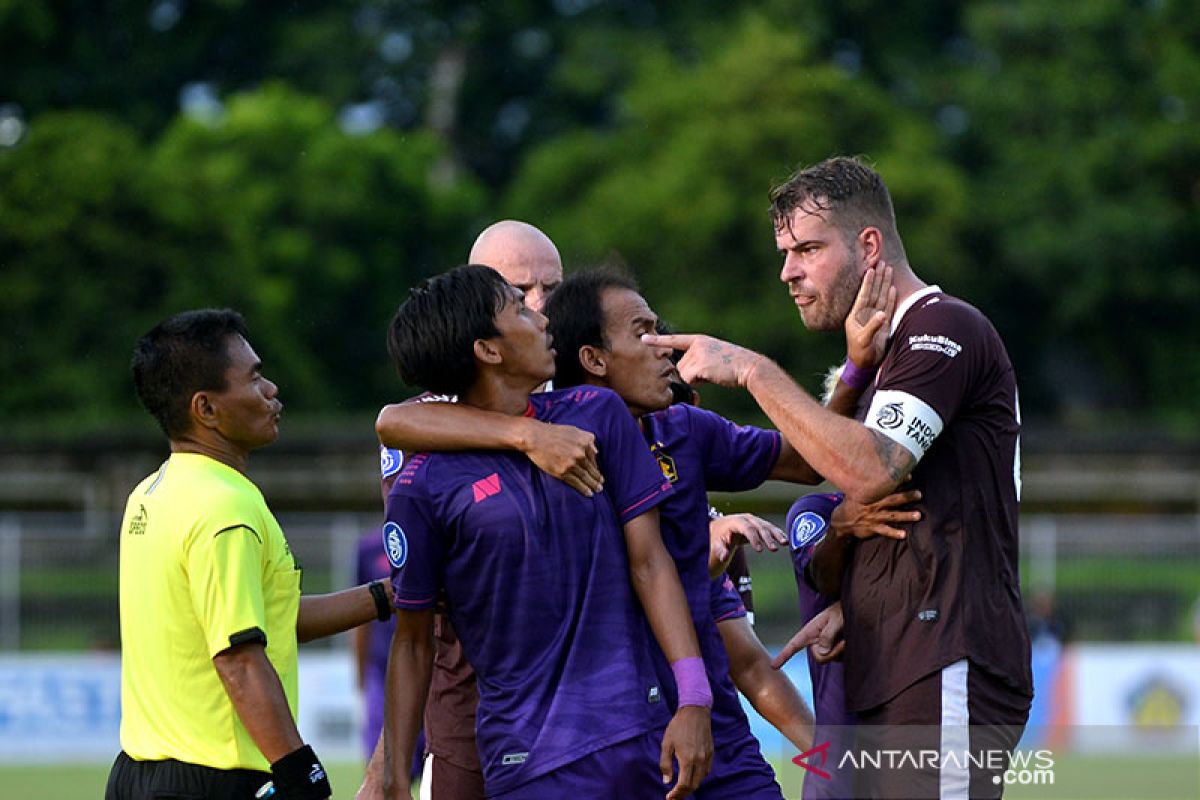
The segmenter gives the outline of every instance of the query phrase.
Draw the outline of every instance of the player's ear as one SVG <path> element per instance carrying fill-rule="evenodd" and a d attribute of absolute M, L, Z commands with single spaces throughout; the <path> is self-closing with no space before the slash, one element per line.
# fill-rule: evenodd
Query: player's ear
<path fill-rule="evenodd" d="M 477 339 L 474 343 L 474 353 L 476 360 L 483 364 L 494 365 L 501 363 L 502 359 L 501 354 L 492 339 Z"/>
<path fill-rule="evenodd" d="M 874 268 L 883 257 L 883 239 L 881 231 L 877 227 L 868 226 L 859 233 L 858 238 L 859 249 L 867 268 Z"/>
<path fill-rule="evenodd" d="M 214 429 L 218 426 L 218 411 L 211 395 L 205 391 L 200 391 L 193 394 L 189 406 L 189 411 L 193 424 L 198 427 Z"/>
<path fill-rule="evenodd" d="M 592 376 L 600 378 L 606 377 L 607 373 L 607 369 L 604 351 L 600 348 L 590 345 L 584 345 L 580 347 L 578 357 L 581 365 L 586 373 Z"/>

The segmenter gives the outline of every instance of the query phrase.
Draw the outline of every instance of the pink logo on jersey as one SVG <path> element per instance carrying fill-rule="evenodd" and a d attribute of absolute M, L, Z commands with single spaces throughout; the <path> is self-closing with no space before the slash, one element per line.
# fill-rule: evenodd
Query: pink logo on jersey
<path fill-rule="evenodd" d="M 492 496 L 499 494 L 502 489 L 498 473 L 492 473 L 492 474 L 478 481 L 473 484 L 474 502 L 478 503 Z"/>

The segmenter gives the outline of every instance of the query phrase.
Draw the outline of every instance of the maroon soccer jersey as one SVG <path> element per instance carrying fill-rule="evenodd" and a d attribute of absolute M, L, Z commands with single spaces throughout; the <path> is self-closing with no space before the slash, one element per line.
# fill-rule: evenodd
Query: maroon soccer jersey
<path fill-rule="evenodd" d="M 999 677 L 1019 693 L 1031 695 L 1030 648 L 1021 602 L 1018 569 L 1019 412 L 1014 372 L 999 334 L 978 310 L 932 286 L 909 298 L 899 309 L 888 349 L 875 383 L 862 397 L 858 417 L 867 427 L 899 443 L 920 459 L 906 488 L 920 489 L 922 520 L 909 525 L 904 541 L 880 537 L 857 542 L 842 591 L 847 633 L 846 694 L 848 709 L 860 712 L 879 705 L 923 677 L 964 657 Z"/>

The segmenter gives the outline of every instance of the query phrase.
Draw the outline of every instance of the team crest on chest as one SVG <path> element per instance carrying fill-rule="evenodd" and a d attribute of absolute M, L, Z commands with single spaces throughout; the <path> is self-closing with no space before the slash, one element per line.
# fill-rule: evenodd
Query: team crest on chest
<path fill-rule="evenodd" d="M 655 442 L 651 447 L 651 451 L 657 460 L 665 478 L 668 482 L 673 484 L 677 482 L 678 478 L 678 473 L 674 459 L 667 454 L 663 449 L 663 444 L 660 442 Z"/>

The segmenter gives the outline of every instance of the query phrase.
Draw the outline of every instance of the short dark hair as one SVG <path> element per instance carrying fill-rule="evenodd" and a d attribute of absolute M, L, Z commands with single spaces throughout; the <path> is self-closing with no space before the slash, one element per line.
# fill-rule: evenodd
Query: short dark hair
<path fill-rule="evenodd" d="M 175 439 L 187 432 L 191 426 L 190 405 L 192 396 L 198 391 L 223 391 L 228 385 L 226 373 L 230 364 L 228 339 L 235 335 L 248 338 L 244 318 L 238 312 L 228 309 L 200 309 L 182 312 L 167 318 L 139 339 L 135 346 L 131 363 L 133 381 L 139 401 L 155 419 L 168 438 Z"/>
<path fill-rule="evenodd" d="M 586 383 L 587 375 L 579 359 L 579 349 L 586 345 L 608 348 L 608 344 L 604 338 L 604 319 L 601 301 L 602 292 L 609 289 L 627 289 L 635 292 L 639 291 L 636 281 L 624 271 L 609 266 L 579 271 L 567 277 L 548 299 L 545 309 L 556 352 L 554 385 L 559 389 Z"/>
<path fill-rule="evenodd" d="M 402 379 L 407 383 L 436 393 L 461 394 L 471 387 L 479 374 L 474 352 L 474 341 L 500 335 L 494 319 L 515 291 L 498 272 L 488 266 L 464 265 L 424 281 L 411 289 L 408 297 L 398 308 L 389 326 L 387 337 L 388 352 Z"/>
<path fill-rule="evenodd" d="M 803 206 L 831 212 L 829 222 L 837 228 L 848 243 L 867 227 L 877 227 L 893 250 L 898 247 L 903 252 L 897 229 L 892 199 L 882 177 L 860 157 L 845 157 L 839 156 L 799 169 L 783 183 L 770 191 L 770 213 L 776 232 L 788 226 L 795 210 Z"/>

